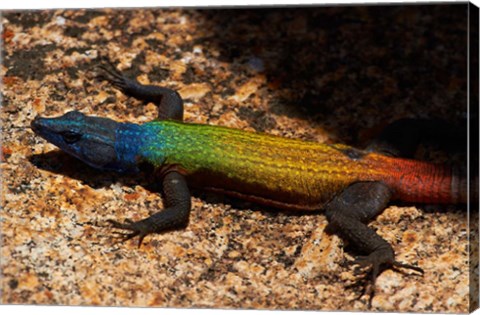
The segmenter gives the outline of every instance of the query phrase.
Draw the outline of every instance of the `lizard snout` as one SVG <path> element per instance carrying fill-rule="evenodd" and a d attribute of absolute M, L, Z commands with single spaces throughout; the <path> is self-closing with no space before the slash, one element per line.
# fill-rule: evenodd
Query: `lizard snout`
<path fill-rule="evenodd" d="M 37 116 L 36 116 L 32 122 L 31 121 L 30 128 L 36 133 L 37 133 L 43 128 L 45 124 L 44 123 L 45 119 L 43 117 Z"/>

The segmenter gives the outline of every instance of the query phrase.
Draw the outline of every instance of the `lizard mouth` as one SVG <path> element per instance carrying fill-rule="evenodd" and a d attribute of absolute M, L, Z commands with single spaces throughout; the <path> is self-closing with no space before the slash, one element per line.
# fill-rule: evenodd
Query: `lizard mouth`
<path fill-rule="evenodd" d="M 55 118 L 46 118 L 38 116 L 31 122 L 30 127 L 35 134 L 41 137 L 51 143 L 58 146 L 61 142 L 62 137 L 60 133 L 56 130 L 54 122 L 55 122 Z"/>

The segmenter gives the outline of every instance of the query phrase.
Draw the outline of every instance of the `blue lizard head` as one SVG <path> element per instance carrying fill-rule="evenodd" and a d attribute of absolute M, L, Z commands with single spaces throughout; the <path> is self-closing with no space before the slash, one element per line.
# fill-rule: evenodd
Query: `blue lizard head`
<path fill-rule="evenodd" d="M 106 118 L 87 116 L 77 111 L 71 111 L 59 117 L 47 118 L 37 116 L 31 123 L 31 127 L 34 132 L 49 142 L 55 145 L 65 152 L 96 168 L 106 170 L 112 170 L 120 172 L 126 172 L 137 171 L 136 164 L 134 159 L 126 160 L 117 154 L 116 145 L 117 130 L 122 124 L 110 119 Z"/>

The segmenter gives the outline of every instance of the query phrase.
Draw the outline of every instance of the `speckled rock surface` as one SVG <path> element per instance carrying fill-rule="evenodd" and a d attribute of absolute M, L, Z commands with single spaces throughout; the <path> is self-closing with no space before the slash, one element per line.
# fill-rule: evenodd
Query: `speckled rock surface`
<path fill-rule="evenodd" d="M 266 9 L 250 10 L 131 10 L 4 12 L 3 17 L 3 59 L 2 158 L 1 273 L 2 303 L 280 309 L 343 310 L 367 310 L 367 299 L 354 284 L 355 276 L 343 259 L 355 255 L 338 237 L 325 234 L 326 218 L 321 214 L 297 215 L 195 190 L 190 223 L 186 229 L 147 237 L 141 249 L 134 242 L 116 243 L 105 219 L 141 219 L 163 207 L 161 199 L 141 177 L 124 177 L 91 169 L 33 134 L 28 127 L 35 115 L 54 116 L 76 109 L 84 113 L 140 123 L 154 119 L 156 111 L 152 103 L 142 107 L 140 103 L 126 97 L 105 82 L 94 78 L 94 69 L 100 55 L 109 57 L 120 68 L 144 83 L 160 84 L 178 90 L 185 100 L 185 121 L 213 124 L 322 142 L 342 142 L 362 147 L 383 125 L 403 117 L 435 117 L 458 123 L 466 116 L 466 4 L 459 5 Z M 425 270 L 424 276 L 408 275 L 388 270 L 378 278 L 372 310 L 431 312 L 468 312 L 467 212 L 460 206 L 430 206 L 393 204 L 370 225 L 392 244 L 399 260 L 416 264 Z M 420 151 L 419 157 L 442 162 L 448 158 L 427 148 Z"/>

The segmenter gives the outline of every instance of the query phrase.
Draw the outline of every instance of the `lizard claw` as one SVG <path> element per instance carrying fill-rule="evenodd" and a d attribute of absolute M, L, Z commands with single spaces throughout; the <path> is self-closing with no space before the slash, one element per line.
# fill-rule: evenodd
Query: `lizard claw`
<path fill-rule="evenodd" d="M 140 247 L 146 235 L 150 233 L 146 228 L 142 221 L 138 221 L 136 222 L 129 219 L 125 219 L 125 223 L 121 223 L 117 221 L 108 219 L 107 222 L 111 224 L 115 228 L 132 231 L 131 233 L 113 232 L 118 235 L 122 239 L 120 240 L 124 242 L 133 238 L 137 236 L 139 237 L 138 247 Z"/>
<path fill-rule="evenodd" d="M 423 275 L 424 274 L 424 270 L 422 268 L 409 264 L 402 263 L 397 261 L 394 261 L 392 265 L 395 267 L 397 267 L 409 269 L 416 271 Z"/>
<path fill-rule="evenodd" d="M 132 83 L 130 79 L 126 78 L 115 66 L 109 59 L 102 58 L 102 63 L 95 67 L 101 70 L 101 72 L 97 74 L 97 78 L 106 80 L 110 83 L 115 87 L 123 92 L 127 90 Z"/>
<path fill-rule="evenodd" d="M 357 280 L 357 283 L 362 282 L 364 285 L 364 289 L 359 298 L 364 295 L 369 296 L 368 304 L 368 308 L 371 308 L 373 298 L 375 294 L 375 283 L 378 276 L 385 270 L 390 268 L 397 271 L 397 268 L 404 268 L 416 271 L 423 275 L 424 271 L 419 267 L 412 265 L 399 262 L 394 259 L 393 251 L 390 249 L 384 248 L 386 249 L 379 249 L 366 256 L 360 256 L 348 264 L 357 265 L 353 272 L 356 276 L 364 274 L 361 278 Z M 366 278 L 370 276 L 370 280 Z"/>
<path fill-rule="evenodd" d="M 128 85 L 127 80 L 113 65 L 109 64 L 108 66 L 103 64 L 98 66 L 97 65 L 98 69 L 103 70 L 97 76 L 97 78 L 106 80 L 114 86 L 119 89 L 123 91 Z"/>
<path fill-rule="evenodd" d="M 102 64 L 97 66 L 101 71 L 97 76 L 97 78 L 103 79 L 107 81 L 114 87 L 119 90 L 123 93 L 127 95 L 131 95 L 135 91 L 142 88 L 142 86 L 136 80 L 126 77 L 111 64 Z"/>

